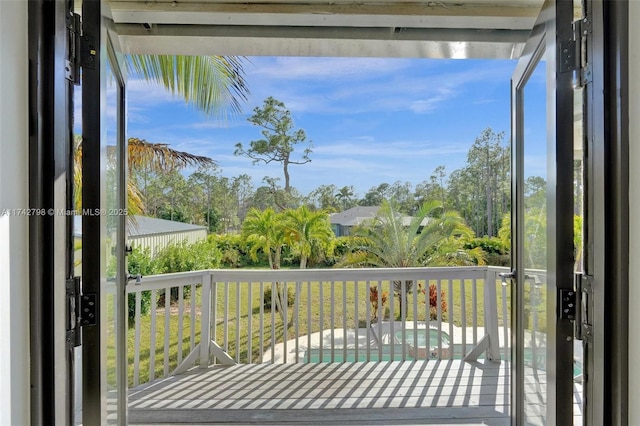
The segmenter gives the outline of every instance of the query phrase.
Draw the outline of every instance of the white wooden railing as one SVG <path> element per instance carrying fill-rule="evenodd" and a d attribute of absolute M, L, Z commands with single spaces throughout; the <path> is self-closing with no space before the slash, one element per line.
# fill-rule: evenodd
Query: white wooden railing
<path fill-rule="evenodd" d="M 477 359 L 480 355 L 495 361 L 508 357 L 509 319 L 507 288 L 500 285 L 499 273 L 508 269 L 493 267 L 444 267 L 440 268 L 264 270 L 208 270 L 143 277 L 139 284 L 128 284 L 127 291 L 135 300 L 135 314 L 129 328 L 129 353 L 133 386 L 182 372 L 196 365 L 205 368 L 212 364 L 314 362 L 380 361 L 386 359 L 454 358 Z M 283 303 L 281 313 L 265 305 L 264 292 L 278 282 L 286 301 L 292 292 L 291 304 Z M 437 304 L 432 313 L 428 302 L 429 284 L 436 289 Z M 407 295 L 401 311 L 398 297 L 394 297 L 394 281 L 396 290 Z M 270 306 L 277 306 L 276 292 L 271 292 Z M 150 312 L 142 314 L 144 303 L 150 303 Z M 377 288 L 377 297 L 371 298 L 371 287 Z M 432 337 L 437 335 L 435 348 L 431 345 Z M 385 305 L 383 298 L 384 291 L 389 296 Z M 421 294 L 419 289 L 425 289 L 426 299 Z M 288 324 L 284 328 L 283 316 Z"/>

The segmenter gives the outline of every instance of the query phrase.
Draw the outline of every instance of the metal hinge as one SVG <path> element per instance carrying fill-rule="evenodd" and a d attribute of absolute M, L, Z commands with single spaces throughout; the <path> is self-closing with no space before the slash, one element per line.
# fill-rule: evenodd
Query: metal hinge
<path fill-rule="evenodd" d="M 67 16 L 67 29 L 69 33 L 69 40 L 68 57 L 65 61 L 65 74 L 67 79 L 76 85 L 80 85 L 80 68 L 95 69 L 96 65 L 97 46 L 96 45 L 95 37 L 84 35 L 82 33 L 82 25 L 80 15 L 70 12 Z"/>
<path fill-rule="evenodd" d="M 575 83 L 576 87 L 584 87 L 592 82 L 592 69 L 587 56 L 587 44 L 592 32 L 591 21 L 586 15 L 584 18 L 574 21 L 573 26 L 573 39 L 575 52 L 574 57 L 575 60 L 573 70 L 575 73 Z"/>
<path fill-rule="evenodd" d="M 588 343 L 592 343 L 593 335 L 593 327 L 590 323 L 590 319 L 588 309 L 589 299 L 593 294 L 593 278 L 592 276 L 580 273 L 576 273 L 574 278 L 577 308 L 577 314 L 574 326 L 574 331 L 575 339 L 584 341 Z"/>
<path fill-rule="evenodd" d="M 69 347 L 78 347 L 81 343 L 81 326 L 91 326 L 97 324 L 97 298 L 95 294 L 82 294 L 81 289 L 81 281 L 80 277 L 74 277 L 66 280 L 67 310 L 67 319 L 66 342 Z"/>
<path fill-rule="evenodd" d="M 577 309 L 578 298 L 575 290 L 565 289 L 560 289 L 560 318 L 575 321 L 578 314 Z"/>
<path fill-rule="evenodd" d="M 79 14 L 69 12 L 66 17 L 66 23 L 68 34 L 69 45 L 68 50 L 68 56 L 65 61 L 65 74 L 67 79 L 76 85 L 80 85 L 80 56 L 81 34 L 81 19 Z"/>

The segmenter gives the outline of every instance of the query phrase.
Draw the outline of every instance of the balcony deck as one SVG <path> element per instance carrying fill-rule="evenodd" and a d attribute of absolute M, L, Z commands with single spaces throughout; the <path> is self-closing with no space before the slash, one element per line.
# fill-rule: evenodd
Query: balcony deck
<path fill-rule="evenodd" d="M 460 268 L 427 268 L 316 270 L 211 270 L 146 277 L 143 283 L 126 289 L 135 296 L 135 315 L 129 338 L 133 340 L 130 351 L 129 423 L 134 424 L 460 424 L 509 425 L 510 381 L 508 311 L 508 295 L 497 274 L 503 269 L 491 267 L 464 267 Z M 526 416 L 532 424 L 544 424 L 546 381 L 544 357 L 531 356 L 531 366 L 525 370 Z M 265 308 L 265 290 L 275 283 L 283 284 L 283 300 L 288 300 L 286 291 L 294 291 L 293 306 L 283 305 L 283 318 L 290 318 L 291 325 L 283 329 L 280 316 Z M 407 297 L 403 312 L 392 297 L 385 319 L 381 293 L 394 294 L 397 282 Z M 435 317 L 417 289 L 435 286 L 437 297 Z M 544 334 L 538 333 L 528 337 L 524 349 L 544 351 Z M 581 424 L 581 383 L 574 383 L 575 424 Z M 429 343 L 429 360 L 422 360 L 426 352 L 414 359 L 411 348 L 425 346 L 421 341 Z M 142 296 L 147 294 L 150 306 L 162 307 L 142 315 Z M 176 293 L 178 302 L 173 304 L 163 295 Z M 408 319 L 400 322 L 387 319 L 397 317 L 396 312 Z M 544 282 L 544 271 L 534 274 Z M 433 342 L 430 336 L 447 335 Z M 443 321 L 445 301 L 448 321 Z M 532 323 L 539 321 L 534 309 Z M 272 291 L 271 306 L 276 302 Z"/>
<path fill-rule="evenodd" d="M 508 413 L 509 393 L 509 363 L 470 363 L 459 360 L 431 361 L 348 363 L 293 364 L 267 364 L 216 366 L 205 369 L 193 369 L 182 375 L 169 377 L 130 390 L 129 403 L 129 420 L 131 424 L 198 423 L 237 423 L 282 424 L 286 423 L 361 424 L 472 424 L 509 425 Z"/>

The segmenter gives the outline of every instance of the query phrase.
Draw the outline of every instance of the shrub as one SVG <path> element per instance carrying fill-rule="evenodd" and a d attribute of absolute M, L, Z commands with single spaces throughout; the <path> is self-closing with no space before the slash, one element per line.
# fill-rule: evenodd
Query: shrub
<path fill-rule="evenodd" d="M 189 244 L 185 241 L 177 244 L 171 244 L 161 250 L 155 259 L 160 273 L 186 272 L 206 269 L 219 268 L 221 263 L 222 254 L 216 245 L 207 240 Z M 171 301 L 176 301 L 178 298 L 178 288 L 171 288 Z M 184 287 L 184 297 L 188 297 L 190 293 L 190 286 Z M 164 303 L 161 297 L 157 303 Z"/>
<path fill-rule="evenodd" d="M 238 268 L 253 264 L 249 255 L 249 251 L 244 240 L 240 234 L 226 234 L 222 235 L 214 234 L 210 234 L 208 238 L 209 243 L 220 250 L 221 254 L 221 267 Z"/>
<path fill-rule="evenodd" d="M 142 275 L 142 276 L 154 274 L 158 272 L 157 268 L 157 263 L 151 258 L 149 248 L 142 248 L 134 246 L 131 253 L 128 254 L 127 259 L 127 263 L 128 273 L 133 276 Z M 145 291 L 141 293 L 141 315 L 145 315 L 148 314 L 151 308 L 151 291 Z M 130 293 L 127 300 L 128 306 L 128 312 L 129 324 L 133 326 L 133 322 L 135 315 L 135 293 Z"/>
<path fill-rule="evenodd" d="M 221 263 L 222 253 L 218 247 L 208 241 L 201 241 L 191 244 L 184 242 L 176 244 L 171 244 L 161 250 L 156 259 L 158 266 L 159 272 L 165 273 L 195 271 L 204 269 L 219 268 Z"/>
<path fill-rule="evenodd" d="M 329 254 L 326 255 L 323 262 L 324 266 L 332 267 L 342 259 L 345 255 L 351 251 L 351 238 L 346 236 L 339 237 L 334 237 L 332 241 L 332 248 Z"/>
<path fill-rule="evenodd" d="M 272 306 L 272 289 L 273 285 L 266 287 L 263 294 L 263 300 L 265 310 L 271 310 Z M 295 288 L 288 286 L 287 289 L 287 306 L 290 307 L 294 305 L 295 301 Z"/>
<path fill-rule="evenodd" d="M 487 264 L 497 266 L 508 266 L 510 262 L 509 252 L 511 247 L 498 237 L 485 237 L 472 238 L 471 240 L 465 243 L 464 248 L 467 249 L 481 248 L 486 254 Z"/>

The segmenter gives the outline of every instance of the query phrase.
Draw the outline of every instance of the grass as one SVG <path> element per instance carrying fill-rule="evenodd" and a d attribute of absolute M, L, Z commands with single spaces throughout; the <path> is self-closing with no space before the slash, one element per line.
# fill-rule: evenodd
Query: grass
<path fill-rule="evenodd" d="M 301 336 L 324 329 L 365 327 L 367 322 L 368 288 L 371 283 L 363 282 L 314 283 L 287 284 L 287 292 L 296 291 L 299 295 L 299 306 L 287 307 L 287 324 L 286 331 L 279 313 L 262 307 L 262 295 L 271 283 L 231 283 L 214 285 L 215 308 L 211 314 L 216 316 L 212 337 L 227 353 L 240 362 L 259 362 L 272 344 L 293 338 L 296 332 Z M 460 280 L 443 281 L 440 288 L 444 291 L 448 309 L 443 313 L 442 320 L 448 322 L 450 317 L 456 326 L 472 326 L 475 318 L 477 326 L 484 326 L 484 284 L 482 280 L 465 280 L 463 286 Z M 140 318 L 139 383 L 148 382 L 152 359 L 156 378 L 163 376 L 165 326 L 164 301 L 158 293 L 161 307 Z M 195 342 L 199 342 L 201 314 L 198 310 L 202 296 L 202 289 L 199 285 L 195 291 L 196 303 L 196 315 L 192 316 L 187 309 L 190 305 L 190 297 L 184 300 L 185 311 L 182 316 L 183 334 L 180 342 L 178 338 L 180 317 L 178 313 L 177 303 L 173 302 L 168 317 L 168 332 L 171 337 L 167 353 L 169 372 L 173 371 L 178 365 L 180 351 L 183 360 L 191 350 L 190 332 L 194 328 Z M 407 320 L 424 321 L 428 314 L 423 295 L 411 293 L 407 297 Z M 135 327 L 130 327 L 128 331 L 128 342 L 129 386 L 134 384 Z M 384 319 L 399 318 L 399 303 L 397 297 L 392 297 L 384 307 Z M 497 281 L 496 286 L 499 325 L 504 324 L 502 286 Z M 151 324 L 152 315 L 156 316 L 155 351 L 151 357 Z M 538 320 L 541 325 L 545 322 L 544 302 L 538 305 Z M 383 281 L 378 283 L 383 290 L 393 294 L 392 283 Z M 113 357 L 108 355 L 108 376 L 115 374 Z M 474 292 L 478 304 L 474 313 L 473 301 Z M 226 322 L 223 315 L 225 311 L 229 312 Z M 463 322 L 462 308 L 463 300 L 465 313 Z M 507 294 L 507 308 L 511 299 Z M 114 348 L 110 348 L 109 353 L 115 354 Z"/>

